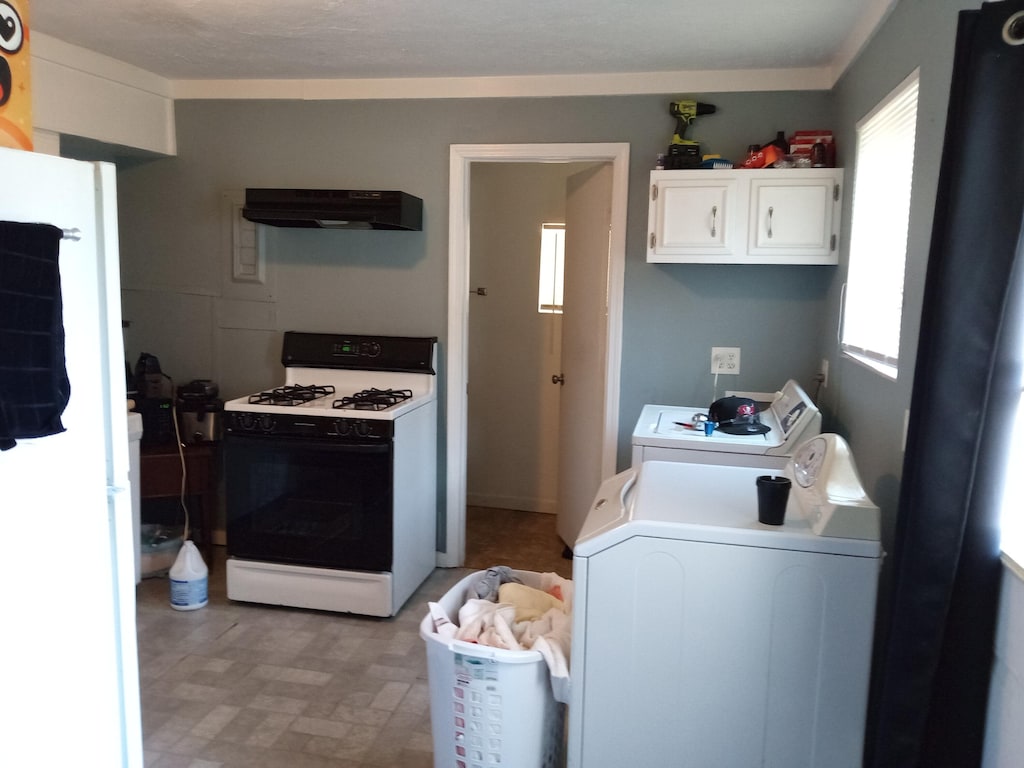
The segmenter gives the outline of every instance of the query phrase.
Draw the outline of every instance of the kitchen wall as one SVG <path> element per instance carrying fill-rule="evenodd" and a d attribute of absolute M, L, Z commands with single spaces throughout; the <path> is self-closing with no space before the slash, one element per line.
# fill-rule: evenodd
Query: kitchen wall
<path fill-rule="evenodd" d="M 902 466 L 904 415 L 911 404 L 911 392 L 941 155 L 959 10 L 977 10 L 982 3 L 959 0 L 901 0 L 853 66 L 834 87 L 835 125 L 847 146 L 855 140 L 855 123 L 917 67 L 921 67 L 912 204 L 910 218 L 900 351 L 900 376 L 893 382 L 837 355 L 832 331 L 839 319 L 839 282 L 829 288 L 828 317 L 821 338 L 821 354 L 830 358 L 833 382 L 822 397 L 834 429 L 849 436 L 859 468 L 870 494 L 883 511 L 883 541 L 890 554 Z M 983 765 L 987 768 L 1006 768 L 1018 764 L 1022 740 L 1019 725 L 1024 703 L 1024 688 L 1020 676 L 1024 663 L 1020 616 L 1024 615 L 1024 591 L 1021 587 L 1021 570 L 1005 570 Z M 878 632 L 885 632 L 890 569 L 883 568 L 880 590 Z M 844 213 L 844 240 L 848 243 L 851 200 L 847 195 Z"/>
<path fill-rule="evenodd" d="M 958 12 L 975 4 L 961 0 L 902 0 L 834 90 L 837 129 L 846 145 L 855 143 L 855 124 L 916 68 L 920 68 L 918 119 L 900 345 L 900 373 L 895 382 L 839 355 L 833 331 L 839 323 L 840 281 L 830 287 L 828 318 L 820 338 L 822 356 L 830 359 L 831 382 L 822 399 L 832 427 L 848 437 L 869 494 L 882 510 L 883 543 L 887 551 L 893 552 L 893 536 L 902 471 L 905 418 L 909 409 L 932 221 L 942 152 Z M 884 631 L 890 569 L 883 568 L 879 610 L 879 632 Z M 844 199 L 843 260 L 847 255 L 853 196 Z"/>
<path fill-rule="evenodd" d="M 833 427 L 849 436 L 860 471 L 868 483 L 868 492 L 883 510 L 884 538 L 891 552 L 891 534 L 895 519 L 902 466 L 905 416 L 909 406 L 934 206 L 941 158 L 958 11 L 978 4 L 959 0 L 902 0 L 834 90 L 837 130 L 847 148 L 855 142 L 855 124 L 916 68 L 920 66 L 920 85 L 912 199 L 908 237 L 899 376 L 894 382 L 838 354 L 835 332 L 839 322 L 840 281 L 829 288 L 827 321 L 819 338 L 822 356 L 831 359 L 831 382 L 822 399 Z M 852 195 L 845 196 L 842 259 L 846 259 L 851 219 Z"/>
<path fill-rule="evenodd" d="M 279 380 L 279 332 L 290 327 L 439 334 L 444 354 L 447 252 L 448 145 L 454 143 L 626 141 L 631 149 L 619 452 L 619 466 L 627 465 L 630 430 L 644 402 L 687 403 L 709 401 L 714 394 L 707 368 L 711 345 L 741 346 L 744 372 L 727 387 L 766 390 L 793 376 L 813 392 L 813 377 L 823 356 L 830 361 L 830 385 L 819 393 L 827 428 L 849 437 L 867 491 L 883 510 L 884 542 L 890 553 L 901 471 L 904 415 L 908 409 L 958 10 L 979 8 L 981 0 L 901 0 L 832 92 L 675 93 L 647 96 L 387 102 L 176 101 L 177 157 L 125 167 L 119 174 L 125 317 L 133 322 L 125 336 L 131 360 L 144 350 L 156 353 L 177 380 L 213 375 L 231 397 Z M 777 130 L 832 127 L 838 137 L 840 164 L 852 169 L 856 122 L 915 67 L 921 66 L 921 90 L 899 380 L 892 382 L 839 357 L 834 343 L 849 234 L 852 170 L 847 172 L 840 267 L 715 267 L 645 264 L 647 172 L 673 132 L 666 101 L 686 95 L 717 104 L 719 113 L 699 118 L 691 132 L 711 151 L 738 158 L 748 143 L 766 141 Z M 266 251 L 276 279 L 262 302 L 233 298 L 223 289 L 222 191 L 269 184 L 400 188 L 425 198 L 426 225 L 423 233 L 314 233 L 266 230 Z"/>
<path fill-rule="evenodd" d="M 203 376 L 218 379 L 225 397 L 236 396 L 280 380 L 279 335 L 284 329 L 364 331 L 438 335 L 445 355 L 449 144 L 457 143 L 630 142 L 631 156 L 625 283 L 619 465 L 629 465 L 629 435 L 644 402 L 693 403 L 713 400 L 709 347 L 723 345 L 743 348 L 743 372 L 727 386 L 753 390 L 774 389 L 791 376 L 811 388 L 835 267 L 730 267 L 646 264 L 645 247 L 649 170 L 674 131 L 667 103 L 679 93 L 659 96 L 393 101 L 177 101 L 177 156 L 124 168 L 119 174 L 121 239 L 127 352 L 132 361 L 142 350 L 159 355 L 165 371 L 180 381 Z M 333 232 L 265 229 L 265 253 L 277 274 L 269 301 L 239 301 L 223 296 L 223 192 L 247 187 L 276 185 L 400 189 L 424 198 L 424 232 Z M 823 92 L 688 94 L 717 105 L 718 113 L 698 119 L 690 132 L 710 151 L 738 158 L 749 143 L 767 141 L 778 131 L 832 125 L 830 94 Z"/>
<path fill-rule="evenodd" d="M 649 169 L 673 132 L 666 102 L 680 94 L 596 97 L 398 101 L 176 101 L 177 156 L 125 168 L 119 175 L 125 316 L 133 323 L 125 336 L 131 360 L 141 351 L 155 352 L 178 380 L 213 375 L 228 398 L 279 380 L 279 333 L 286 328 L 437 334 L 445 356 L 447 243 L 448 147 L 452 143 L 628 142 L 631 149 L 619 438 L 619 467 L 629 464 L 629 436 L 643 403 L 708 403 L 723 389 L 772 390 L 792 376 L 815 394 L 814 376 L 822 358 L 830 359 L 830 385 L 819 393 L 827 428 L 844 434 L 851 442 L 867 491 L 883 510 L 885 542 L 890 549 L 901 472 L 904 421 L 909 399 L 958 10 L 977 5 L 963 0 L 901 0 L 832 92 L 685 93 L 718 106 L 717 114 L 699 117 L 690 131 L 708 150 L 738 159 L 748 143 L 767 141 L 776 131 L 829 126 L 836 132 L 840 164 L 849 167 L 839 267 L 654 265 L 644 262 Z M 849 233 L 855 123 L 915 67 L 921 66 L 921 90 L 899 380 L 892 382 L 839 356 L 835 342 Z M 267 302 L 241 302 L 223 297 L 222 192 L 260 185 L 398 188 L 425 198 L 425 227 L 422 233 L 266 231 L 266 254 L 276 271 L 276 287 Z M 742 348 L 742 375 L 720 380 L 717 393 L 708 370 L 711 345 Z"/>

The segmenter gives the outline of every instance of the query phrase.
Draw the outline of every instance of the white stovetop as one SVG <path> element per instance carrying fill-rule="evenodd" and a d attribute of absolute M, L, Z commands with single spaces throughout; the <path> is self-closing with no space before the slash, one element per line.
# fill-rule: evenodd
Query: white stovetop
<path fill-rule="evenodd" d="M 277 405 L 265 403 L 250 403 L 248 395 L 225 402 L 225 411 L 245 411 L 253 413 L 273 413 L 323 417 L 392 420 L 436 399 L 436 376 L 431 374 L 379 371 L 360 371 L 288 367 L 284 383 L 270 385 L 260 392 L 268 391 L 276 387 L 297 385 L 310 386 L 334 386 L 335 392 L 324 397 L 295 405 Z M 383 410 L 370 410 L 346 408 L 332 408 L 333 401 L 369 388 L 384 389 L 409 389 L 414 395 L 409 399 Z"/>

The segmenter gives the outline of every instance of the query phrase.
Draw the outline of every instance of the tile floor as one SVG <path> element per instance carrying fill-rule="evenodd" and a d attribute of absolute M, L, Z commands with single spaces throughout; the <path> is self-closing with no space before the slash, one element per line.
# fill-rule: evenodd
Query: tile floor
<path fill-rule="evenodd" d="M 429 768 L 433 766 L 425 645 L 417 631 L 428 601 L 438 598 L 468 570 L 437 569 L 393 619 L 379 619 L 227 601 L 224 579 L 224 548 L 215 547 L 208 606 L 184 613 L 169 608 L 167 578 L 146 578 L 138 588 L 138 629 L 145 763 L 148 768 L 207 768 L 244 766 L 248 768 Z M 571 561 L 562 557 L 563 545 L 554 532 L 555 516 L 471 507 L 467 516 L 467 568 L 477 569 L 499 564 L 571 577 Z"/>

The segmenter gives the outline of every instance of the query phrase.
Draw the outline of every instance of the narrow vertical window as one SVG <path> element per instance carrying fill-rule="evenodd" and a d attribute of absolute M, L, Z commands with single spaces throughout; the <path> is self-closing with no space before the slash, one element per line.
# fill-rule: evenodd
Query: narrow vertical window
<path fill-rule="evenodd" d="M 539 284 L 538 313 L 562 314 L 563 292 L 564 255 L 565 225 L 561 223 L 546 223 L 542 225 L 539 267 Z"/>
<path fill-rule="evenodd" d="M 916 70 L 875 108 L 858 123 L 849 266 L 844 298 L 841 342 L 842 352 L 891 378 L 897 378 L 903 294 L 914 158 L 919 74 Z"/>
<path fill-rule="evenodd" d="M 1024 568 L 1024 506 L 1020 499 L 1020 493 L 1013 482 L 1020 473 L 1020 468 L 1024 466 L 1024 371 L 1023 371 L 1014 425 L 1010 425 L 1011 433 L 1011 448 L 1006 457 L 1001 506 L 1001 548 L 1019 567 Z M 1024 315 L 1016 318 L 1019 327 L 1018 338 L 1024 339 Z M 1024 285 L 1019 285 L 1018 290 L 1024 290 Z M 1024 348 L 1020 357 L 1024 360 Z"/>

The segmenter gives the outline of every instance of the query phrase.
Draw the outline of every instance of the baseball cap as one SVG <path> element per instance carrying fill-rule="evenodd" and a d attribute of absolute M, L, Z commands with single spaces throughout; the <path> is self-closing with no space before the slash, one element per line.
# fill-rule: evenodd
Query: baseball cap
<path fill-rule="evenodd" d="M 770 427 L 761 423 L 757 413 L 755 401 L 749 398 L 734 396 L 730 396 L 716 400 L 710 407 L 708 415 L 709 420 L 717 423 L 716 429 L 728 434 L 743 435 L 753 435 L 764 434 L 770 431 Z"/>

